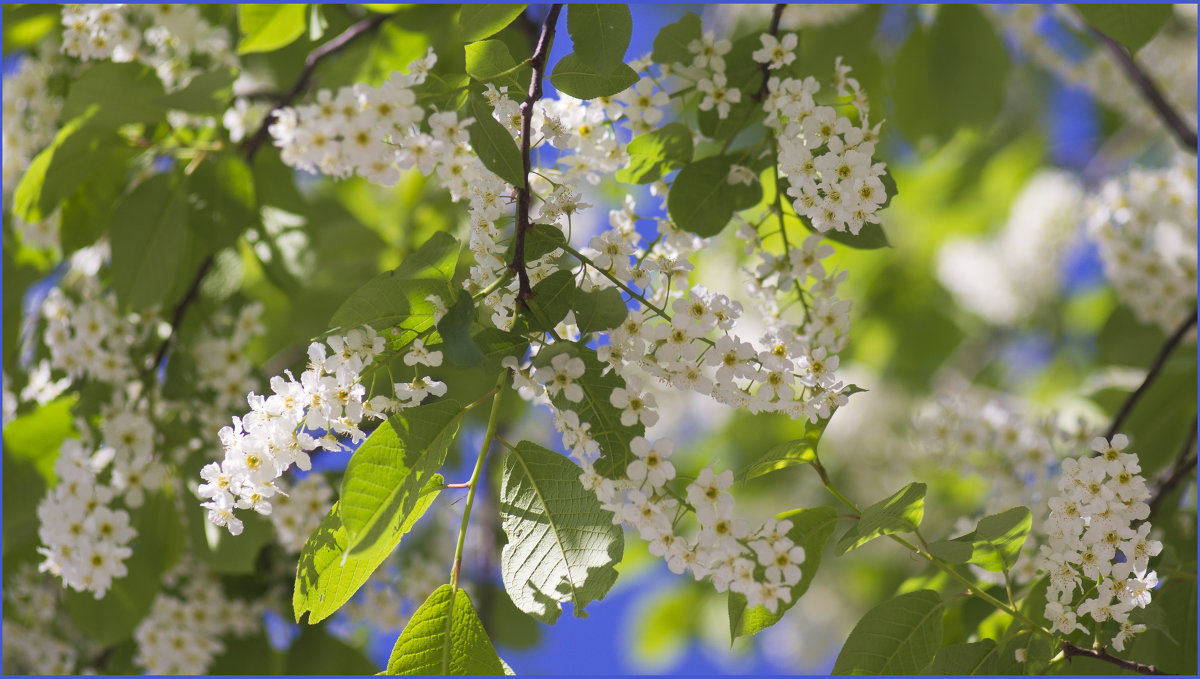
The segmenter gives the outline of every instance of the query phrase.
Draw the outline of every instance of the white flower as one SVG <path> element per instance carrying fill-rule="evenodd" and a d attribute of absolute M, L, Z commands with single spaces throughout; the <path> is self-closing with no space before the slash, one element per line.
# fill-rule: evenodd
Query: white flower
<path fill-rule="evenodd" d="M 550 366 L 544 366 L 537 369 L 536 374 L 537 379 L 545 384 L 551 397 L 555 396 L 561 391 L 567 400 L 573 402 L 578 402 L 582 401 L 584 394 L 582 387 L 574 382 L 585 373 L 585 364 L 581 358 L 568 356 L 565 352 L 552 357 Z"/>

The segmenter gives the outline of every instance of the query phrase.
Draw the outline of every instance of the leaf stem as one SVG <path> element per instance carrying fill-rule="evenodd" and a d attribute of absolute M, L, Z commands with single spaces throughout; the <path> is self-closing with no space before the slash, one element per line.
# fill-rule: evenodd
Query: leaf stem
<path fill-rule="evenodd" d="M 467 529 L 479 479 L 481 475 L 484 461 L 493 441 L 496 437 L 496 430 L 499 412 L 503 394 L 503 388 L 508 372 L 504 369 L 498 378 L 488 422 L 486 433 L 471 476 L 467 484 L 468 492 L 463 510 L 463 516 L 457 541 L 451 576 L 451 583 L 452 592 L 458 589 L 459 576 Z"/>

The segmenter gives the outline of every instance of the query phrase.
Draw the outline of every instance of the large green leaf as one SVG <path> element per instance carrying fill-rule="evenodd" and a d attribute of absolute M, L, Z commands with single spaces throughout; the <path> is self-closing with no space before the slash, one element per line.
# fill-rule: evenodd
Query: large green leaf
<path fill-rule="evenodd" d="M 762 186 L 757 182 L 752 182 L 749 186 L 739 183 L 730 185 L 728 178 L 731 166 L 738 163 L 739 157 L 732 155 L 707 157 L 691 163 L 681 169 L 672 184 L 668 199 L 668 212 L 673 222 L 680 228 L 703 237 L 711 237 L 721 232 L 730 221 L 736 211 L 752 207 L 762 199 Z"/>
<path fill-rule="evenodd" d="M 315 624 L 336 612 L 362 585 L 386 558 L 436 498 L 443 484 L 442 476 L 435 474 L 422 491 L 413 510 L 392 537 L 394 541 L 390 548 L 383 548 L 364 555 L 347 554 L 347 535 L 341 520 L 339 507 L 335 504 L 314 533 L 309 537 L 300 553 L 292 602 L 296 621 L 300 622 L 302 615 L 307 611 L 309 624 Z"/>
<path fill-rule="evenodd" d="M 639 78 L 638 73 L 624 63 L 618 63 L 605 67 L 598 67 L 590 64 L 577 54 L 571 53 L 560 59 L 551 73 L 551 82 L 556 89 L 571 96 L 586 100 L 615 95 L 636 84 Z"/>
<path fill-rule="evenodd" d="M 653 42 L 653 51 L 651 57 L 654 62 L 661 64 L 681 63 L 691 66 L 694 56 L 687 48 L 689 42 L 702 39 L 702 23 L 699 17 L 692 12 L 687 12 L 679 20 L 660 29 Z"/>
<path fill-rule="evenodd" d="M 731 640 L 741 636 L 751 635 L 775 624 L 797 603 L 799 598 L 805 594 L 818 570 L 825 544 L 834 531 L 838 518 L 836 510 L 826 505 L 809 509 L 799 509 L 777 515 L 777 519 L 791 521 L 793 525 L 787 536 L 796 544 L 804 548 L 805 559 L 801 566 L 801 579 L 791 587 L 791 602 L 781 604 L 774 614 L 762 606 L 747 610 L 747 602 L 744 595 L 731 592 L 728 599 L 728 606 Z"/>
<path fill-rule="evenodd" d="M 659 128 L 633 138 L 627 147 L 629 162 L 615 174 L 617 181 L 634 184 L 646 184 L 659 180 L 667 173 L 690 162 L 693 156 L 693 143 L 691 131 L 680 122 L 671 122 Z"/>
<path fill-rule="evenodd" d="M 532 287 L 533 296 L 527 302 L 531 309 L 530 311 L 521 311 L 518 316 L 517 330 L 529 329 L 546 331 L 551 329 L 561 321 L 572 308 L 577 292 L 574 274 L 570 270 L 562 269 L 551 274 Z"/>
<path fill-rule="evenodd" d="M 528 87 L 530 69 L 528 67 L 516 68 L 517 64 L 507 46 L 501 39 L 490 39 L 465 45 L 465 70 L 468 75 L 481 82 L 493 82 L 499 85 L 506 85 L 510 96 L 519 97 Z"/>
<path fill-rule="evenodd" d="M 1004 512 L 982 518 L 971 536 L 972 544 L 972 555 L 969 562 L 993 572 L 1005 572 L 1014 566 L 1031 527 L 1031 513 L 1026 507 L 1015 507 Z"/>
<path fill-rule="evenodd" d="M 581 333 L 606 331 L 621 326 L 628 314 L 628 308 L 619 290 L 614 287 L 587 291 L 578 291 L 574 305 L 575 319 Z"/>
<path fill-rule="evenodd" d="M 443 400 L 401 411 L 379 426 L 354 453 L 346 469 L 342 484 L 339 512 L 347 534 L 347 550 L 352 554 L 372 554 L 381 550 L 389 553 L 410 523 L 410 517 L 429 506 L 423 499 L 431 480 L 435 478 L 444 461 L 450 444 L 456 434 L 465 409 L 454 401 Z"/>
<path fill-rule="evenodd" d="M 100 61 L 93 64 L 82 74 L 73 80 L 63 105 L 62 116 L 63 120 L 71 120 L 93 111 L 86 124 L 113 132 L 118 126 L 134 123 L 154 124 L 165 118 L 166 109 L 156 103 L 165 93 L 160 79 L 152 68 L 136 63 L 123 63 Z"/>
<path fill-rule="evenodd" d="M 238 44 L 238 54 L 273 51 L 288 45 L 305 33 L 305 4 L 246 4 L 238 6 L 238 22 L 241 38 Z"/>
<path fill-rule="evenodd" d="M 441 348 L 445 355 L 446 360 L 455 365 L 467 367 L 473 367 L 483 362 L 485 356 L 475 344 L 470 333 L 472 324 L 475 320 L 476 310 L 471 295 L 459 289 L 457 299 L 437 325 L 438 332 L 443 341 Z"/>
<path fill-rule="evenodd" d="M 141 310 L 166 301 L 175 281 L 177 272 L 184 259 L 190 244 L 188 223 L 189 213 L 186 197 L 168 174 L 158 174 L 140 184 L 117 205 L 110 225 L 113 287 L 123 308 Z"/>
<path fill-rule="evenodd" d="M 58 206 L 61 202 L 104 168 L 104 163 L 97 162 L 97 158 L 106 157 L 121 149 L 121 140 L 110 131 L 87 125 L 95 116 L 94 110 L 87 114 L 70 120 L 59 130 L 51 144 L 36 155 L 16 186 L 13 198 L 13 214 L 28 222 L 44 221 Z"/>
<path fill-rule="evenodd" d="M 1010 66 L 1007 49 L 991 22 L 977 8 L 966 5 L 940 6 L 931 29 L 919 26 L 913 30 L 897 54 L 895 86 L 893 92 L 896 126 L 905 136 L 915 141 L 929 134 L 942 141 L 950 138 L 958 128 L 965 126 L 984 128 L 993 120 L 1003 105 Z"/>
<path fill-rule="evenodd" d="M 245 230 L 258 222 L 259 216 L 255 179 L 252 170 L 239 156 L 231 154 L 219 154 L 210 161 L 199 164 L 188 178 L 186 186 L 192 214 L 189 224 L 192 228 L 197 240 L 205 251 L 213 252 L 234 244 Z"/>
<path fill-rule="evenodd" d="M 368 324 L 379 330 L 399 326 L 416 334 L 433 326 L 436 307 L 426 299 L 430 295 L 436 295 L 446 301 L 449 297 L 449 285 L 458 255 L 459 245 L 456 239 L 444 232 L 438 231 L 397 268 L 379 275 L 355 291 L 336 311 L 330 321 L 330 327 L 346 330 Z"/>
<path fill-rule="evenodd" d="M 852 631 L 838 656 L 832 674 L 917 674 L 933 660 L 942 638 L 942 601 L 935 591 L 919 590 L 890 599 L 867 612 Z"/>
<path fill-rule="evenodd" d="M 386 671 L 391 675 L 497 675 L 504 674 L 504 668 L 465 591 L 452 589 L 448 584 L 436 589 L 413 615 L 394 646 Z"/>
<path fill-rule="evenodd" d="M 460 35 L 463 41 L 468 43 L 478 41 L 491 36 L 497 33 L 507 26 L 523 12 L 527 5 L 521 4 L 484 4 L 464 4 L 460 10 L 459 23 Z"/>
<path fill-rule="evenodd" d="M 561 613 L 561 602 L 570 602 L 576 616 L 583 617 L 586 604 L 604 597 L 616 580 L 617 573 L 613 566 L 621 560 L 623 549 L 623 532 L 614 522 L 612 513 L 603 509 L 595 494 L 583 487 L 579 479 L 580 468 L 564 456 L 523 440 L 505 456 L 500 498 L 502 526 L 508 540 L 501 553 L 501 572 L 506 590 L 517 608 L 551 625 Z"/>
<path fill-rule="evenodd" d="M 555 407 L 561 410 L 573 410 L 579 415 L 580 421 L 590 423 L 589 435 L 599 444 L 601 456 L 595 463 L 596 472 L 610 478 L 618 478 L 623 475 L 626 467 L 635 457 L 630 448 L 632 439 L 645 433 L 640 421 L 631 427 L 621 424 L 621 412 L 612 405 L 610 400 L 613 389 L 627 387 L 623 379 L 597 358 L 593 349 L 574 343 L 565 341 L 556 343 L 542 350 L 533 361 L 537 367 L 549 365 L 553 356 L 564 352 L 582 359 L 585 366 L 585 373 L 575 382 L 582 387 L 584 396 L 582 402 L 569 402 L 561 391 L 551 399 Z"/>
<path fill-rule="evenodd" d="M 228 109 L 232 98 L 233 84 L 238 74 L 236 70 L 221 68 L 197 74 L 184 88 L 153 100 L 154 104 L 165 109 L 184 111 L 197 114 L 218 115 Z"/>
<path fill-rule="evenodd" d="M 475 120 L 468 128 L 471 145 L 485 166 L 506 182 L 517 187 L 525 187 L 525 176 L 521 153 L 508 130 L 492 116 L 492 108 L 480 93 L 474 93 L 468 98 L 470 114 Z"/>
<path fill-rule="evenodd" d="M 926 487 L 924 483 L 913 482 L 889 497 L 866 508 L 859 519 L 836 544 L 836 554 L 841 555 L 883 535 L 916 530 L 919 526 L 923 517 Z"/>
<path fill-rule="evenodd" d="M 114 205 L 128 184 L 128 170 L 133 153 L 131 149 L 106 145 L 100 152 L 90 158 L 95 168 L 95 173 L 62 202 L 60 234 L 62 250 L 64 254 L 92 245 L 108 230 Z"/>
<path fill-rule="evenodd" d="M 37 507 L 46 492 L 47 484 L 31 460 L 13 457 L 6 448 L 3 452 L 3 553 L 5 557 L 27 546 L 31 553 L 38 543 L 38 526 Z"/>
<path fill-rule="evenodd" d="M 998 647 L 993 639 L 984 639 L 978 642 L 951 644 L 938 650 L 932 664 L 922 670 L 921 674 L 938 675 L 995 675 L 998 656 Z"/>
<path fill-rule="evenodd" d="M 43 4 L 32 4 L 10 5 L 5 4 L 3 8 L 3 53 L 8 54 L 16 50 L 34 46 L 48 33 L 61 26 L 61 9 L 55 5 Z"/>
<path fill-rule="evenodd" d="M 813 462 L 816 458 L 816 448 L 825 429 L 829 422 L 829 418 L 819 420 L 816 424 L 806 424 L 805 433 L 801 438 L 775 445 L 738 475 L 745 480 L 749 480 L 784 468 Z"/>
<path fill-rule="evenodd" d="M 573 42 L 574 52 L 589 64 L 601 69 L 616 67 L 622 63 L 632 35 L 632 17 L 628 6 L 623 4 L 569 4 L 568 9 L 568 30 Z"/>
<path fill-rule="evenodd" d="M 57 482 L 54 467 L 64 440 L 69 437 L 77 437 L 71 410 L 78 399 L 74 394 L 67 394 L 11 421 L 3 430 L 4 453 L 18 460 L 27 460 L 33 463 L 48 485 L 53 487 Z"/>
<path fill-rule="evenodd" d="M 1135 53 L 1153 37 L 1172 15 L 1172 6 L 1168 4 L 1076 4 L 1074 6 L 1090 24 Z"/>

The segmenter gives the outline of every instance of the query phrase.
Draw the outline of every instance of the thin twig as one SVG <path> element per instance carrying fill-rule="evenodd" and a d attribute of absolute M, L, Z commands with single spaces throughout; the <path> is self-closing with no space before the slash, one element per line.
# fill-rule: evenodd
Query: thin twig
<path fill-rule="evenodd" d="M 762 75 L 762 81 L 759 90 L 755 93 L 754 98 L 757 101 L 762 101 L 768 93 L 768 85 L 770 70 L 770 61 L 760 64 L 760 68 Z M 777 37 L 779 26 L 783 12 L 786 6 L 784 2 L 775 5 L 773 9 L 772 18 L 769 28 L 769 34 L 773 37 Z"/>
<path fill-rule="evenodd" d="M 1098 649 L 1088 649 L 1077 646 L 1067 641 L 1063 641 L 1060 647 L 1068 661 L 1073 657 L 1079 656 L 1088 657 L 1110 663 L 1125 670 L 1147 675 L 1162 675 L 1169 674 L 1158 669 L 1153 665 L 1148 665 L 1119 658 L 1108 653 L 1104 646 Z"/>
<path fill-rule="evenodd" d="M 312 51 L 305 60 L 305 67 L 291 88 L 279 98 L 275 105 L 275 109 L 290 105 L 306 88 L 317 65 L 323 60 L 345 48 L 358 38 L 376 29 L 393 15 L 387 14 L 377 14 L 355 24 L 333 39 Z M 166 356 L 187 310 L 197 299 L 201 283 L 215 263 L 215 255 L 211 254 L 204 259 L 192 280 L 186 293 L 172 311 L 171 332 L 156 352 L 151 371 L 157 370 Z M 252 162 L 256 153 L 269 136 L 269 126 L 274 118 L 274 110 L 265 117 L 255 134 L 240 147 L 248 162 Z"/>
<path fill-rule="evenodd" d="M 1149 504 L 1150 517 L 1154 515 L 1165 498 L 1196 468 L 1197 456 L 1194 452 L 1197 439 L 1198 418 L 1194 417 L 1183 445 L 1176 457 L 1175 462 L 1170 470 L 1160 475 L 1156 483 L 1157 488 Z"/>
<path fill-rule="evenodd" d="M 1158 87 L 1126 48 L 1085 20 L 1083 23 L 1095 39 L 1101 43 L 1113 57 L 1121 69 L 1142 94 L 1164 124 L 1184 147 L 1195 156 L 1197 152 L 1197 134 L 1166 99 Z"/>
<path fill-rule="evenodd" d="M 1197 310 L 1193 309 L 1192 313 L 1174 332 L 1163 345 L 1147 371 L 1146 377 L 1136 390 L 1129 396 L 1119 409 L 1106 433 L 1105 438 L 1110 439 L 1118 432 L 1125 419 L 1129 416 L 1135 404 L 1149 388 L 1157 377 L 1172 352 L 1187 334 L 1197 323 Z"/>
<path fill-rule="evenodd" d="M 517 274 L 519 286 L 517 300 L 523 303 L 533 295 L 526 267 L 524 246 L 526 232 L 531 229 L 530 216 L 531 190 L 528 176 L 531 170 L 531 125 L 534 105 L 542 96 L 542 81 L 550 46 L 553 40 L 557 20 L 563 5 L 553 4 L 543 23 L 534 52 L 530 59 L 532 73 L 527 96 L 520 108 L 522 116 L 521 145 L 524 184 L 517 188 L 517 207 L 514 255 L 509 267 Z"/>
<path fill-rule="evenodd" d="M 302 94 L 307 87 L 317 66 L 325 59 L 344 49 L 358 38 L 377 29 L 393 15 L 390 14 L 376 14 L 354 24 L 336 37 L 311 52 L 305 60 L 305 66 L 291 88 L 276 102 L 274 109 L 286 107 Z M 244 143 L 243 148 L 248 160 L 252 160 L 259 149 L 269 136 L 269 127 L 274 119 L 274 110 L 266 116 L 253 136 Z"/>

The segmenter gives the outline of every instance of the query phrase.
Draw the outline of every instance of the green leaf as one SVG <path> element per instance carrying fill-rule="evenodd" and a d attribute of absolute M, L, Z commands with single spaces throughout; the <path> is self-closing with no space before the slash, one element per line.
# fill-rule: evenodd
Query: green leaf
<path fill-rule="evenodd" d="M 644 435 L 644 428 L 639 422 L 632 426 L 626 426 L 621 423 L 621 413 L 612 405 L 610 400 L 613 389 L 626 387 L 624 380 L 612 370 L 605 371 L 608 366 L 598 359 L 594 350 L 576 343 L 563 341 L 541 350 L 533 362 L 538 367 L 549 365 L 552 357 L 562 352 L 584 360 L 585 372 L 576 382 L 582 388 L 584 395 L 583 401 L 578 403 L 568 401 L 561 391 L 551 399 L 556 408 L 563 410 L 571 409 L 579 415 L 580 421 L 590 423 L 589 434 L 599 445 L 602 454 L 595 464 L 597 472 L 609 478 L 619 478 L 635 457 L 631 451 L 630 444 L 633 438 Z"/>
<path fill-rule="evenodd" d="M 443 400 L 405 410 L 391 417 L 374 431 L 352 456 L 346 469 L 341 488 L 340 513 L 347 535 L 348 551 L 352 554 L 373 554 L 381 550 L 389 553 L 407 527 L 413 514 L 428 507 L 423 498 L 444 461 L 465 410 L 455 401 Z"/>
<path fill-rule="evenodd" d="M 613 68 L 622 63 L 632 35 L 632 17 L 628 6 L 623 4 L 569 4 L 568 9 L 568 31 L 572 39 L 574 52 L 584 61 L 601 69 Z"/>
<path fill-rule="evenodd" d="M 413 615 L 397 641 L 387 665 L 387 674 L 422 675 L 441 674 L 464 675 L 498 675 L 504 673 L 503 666 L 465 591 L 452 589 L 448 584 L 436 589 Z"/>
<path fill-rule="evenodd" d="M 188 221 L 189 213 L 185 198 L 168 174 L 158 174 L 137 185 L 115 208 L 111 223 L 112 274 L 113 288 L 122 307 L 137 311 L 164 302 L 171 291 L 189 243 Z"/>
<path fill-rule="evenodd" d="M 361 650 L 332 635 L 327 627 L 301 626 L 299 637 L 294 640 L 284 659 L 283 675 L 368 675 L 376 673 L 378 668 Z"/>
<path fill-rule="evenodd" d="M 210 162 L 200 163 L 188 178 L 186 188 L 192 215 L 188 222 L 197 240 L 207 252 L 214 252 L 234 244 L 244 231 L 259 221 L 258 202 L 256 196 L 256 182 L 251 168 L 238 156 L 230 154 L 219 154 Z"/>
<path fill-rule="evenodd" d="M 995 675 L 998 656 L 998 647 L 993 639 L 984 639 L 980 642 L 951 644 L 938 650 L 932 664 L 919 673 L 930 675 Z"/>
<path fill-rule="evenodd" d="M 876 223 L 867 223 L 862 227 L 857 235 L 853 234 L 848 231 L 835 231 L 831 230 L 819 234 L 827 239 L 855 249 L 866 250 L 882 248 L 891 246 L 881 225 Z M 806 227 L 809 226 L 807 218 L 801 218 Z M 818 233 L 815 229 L 809 228 L 811 232 Z"/>
<path fill-rule="evenodd" d="M 478 41 L 491 36 L 497 33 L 507 26 L 523 12 L 527 5 L 521 4 L 464 4 L 460 10 L 459 21 L 460 38 L 467 43 Z"/>
<path fill-rule="evenodd" d="M 17 185 L 13 199 L 13 214 L 28 222 L 38 222 L 47 218 L 64 200 L 105 167 L 105 163 L 97 162 L 97 158 L 108 157 L 122 148 L 120 139 L 111 132 L 88 126 L 88 121 L 94 117 L 95 110 L 86 115 L 70 120 L 60 129 L 52 143 L 35 156 Z"/>
<path fill-rule="evenodd" d="M 501 39 L 491 39 L 465 45 L 465 70 L 468 75 L 481 82 L 494 82 L 498 85 L 507 85 L 511 96 L 519 96 L 525 90 L 521 82 L 528 83 L 528 75 L 521 77 L 523 72 L 527 74 L 529 70 L 526 66 L 519 69 L 507 46 Z"/>
<path fill-rule="evenodd" d="M 829 422 L 829 418 L 819 420 L 816 424 L 807 424 L 803 437 L 776 445 L 737 475 L 745 481 L 788 467 L 810 463 L 816 459 L 816 448 L 825 429 Z"/>
<path fill-rule="evenodd" d="M 184 88 L 153 100 L 154 104 L 164 109 L 184 111 L 197 114 L 218 115 L 228 109 L 232 99 L 233 84 L 238 74 L 234 69 L 218 68 L 196 75 Z"/>
<path fill-rule="evenodd" d="M 569 270 L 563 269 L 551 274 L 532 287 L 533 296 L 526 303 L 537 312 L 538 316 L 531 312 L 521 311 L 518 316 L 520 327 L 543 331 L 551 329 L 561 321 L 572 308 L 577 291 L 573 273 Z"/>
<path fill-rule="evenodd" d="M 928 550 L 931 555 L 949 563 L 958 564 L 964 564 L 970 561 L 973 553 L 971 541 L 957 538 L 949 540 L 941 540 L 930 543 Z"/>
<path fill-rule="evenodd" d="M 472 93 L 468 99 L 470 114 L 475 120 L 467 129 L 472 147 L 486 167 L 506 182 L 517 187 L 524 187 L 526 182 L 521 153 L 508 130 L 492 116 L 492 108 L 480 93 Z"/>
<path fill-rule="evenodd" d="M 238 24 L 241 36 L 238 46 L 238 54 L 273 51 L 288 45 L 305 33 L 305 4 L 247 4 L 238 6 Z"/>
<path fill-rule="evenodd" d="M 300 622 L 304 613 L 308 611 L 308 624 L 315 624 L 333 614 L 354 595 L 391 552 L 437 497 L 444 482 L 441 474 L 435 474 L 423 489 L 413 510 L 392 537 L 393 542 L 389 548 L 382 548 L 368 554 L 360 555 L 347 554 L 347 535 L 341 519 L 339 506 L 335 504 L 316 530 L 307 540 L 299 556 L 292 603 L 296 621 Z"/>
<path fill-rule="evenodd" d="M 1140 322 L 1128 306 L 1120 305 L 1113 310 L 1100 330 L 1096 340 L 1096 360 L 1100 363 L 1132 366 L 1144 368 L 1148 358 L 1154 355 L 1166 340 L 1166 336 L 1159 326 Z"/>
<path fill-rule="evenodd" d="M 7 447 L 3 452 L 3 553 L 6 557 L 25 546 L 32 552 L 38 543 L 38 527 L 37 506 L 46 492 L 47 484 L 42 475 L 30 460 L 13 457 Z"/>
<path fill-rule="evenodd" d="M 48 485 L 52 487 L 57 484 L 54 466 L 63 442 L 67 437 L 77 437 L 74 426 L 71 410 L 76 402 L 76 396 L 68 394 L 11 421 L 3 430 L 4 453 L 18 460 L 27 460 L 33 463 Z"/>
<path fill-rule="evenodd" d="M 463 290 L 459 290 L 457 300 L 448 310 L 446 314 L 437 325 L 438 331 L 443 341 L 442 350 L 447 360 L 454 365 L 466 367 L 477 366 L 483 362 L 484 355 L 475 344 L 470 334 L 471 327 L 476 315 L 476 309 L 470 294 Z"/>
<path fill-rule="evenodd" d="M 860 518 L 837 543 L 835 552 L 839 556 L 868 542 L 883 535 L 916 530 L 919 526 L 923 517 L 926 484 L 914 482 L 889 497 L 874 504 L 864 510 Z"/>
<path fill-rule="evenodd" d="M 1075 4 L 1074 6 L 1088 23 L 1126 47 L 1134 53 L 1151 40 L 1172 15 L 1172 6 L 1168 4 Z"/>
<path fill-rule="evenodd" d="M 656 181 L 672 170 L 691 162 L 693 155 L 693 143 L 691 131 L 680 122 L 671 122 L 662 127 L 634 138 L 627 147 L 629 162 L 615 174 L 615 178 L 619 181 L 632 184 L 646 184 Z"/>
<path fill-rule="evenodd" d="M 832 674 L 917 674 L 933 660 L 942 638 L 942 607 L 944 603 L 935 591 L 919 590 L 890 599 L 867 612 L 852 631 L 838 656 Z"/>
<path fill-rule="evenodd" d="M 699 17 L 692 12 L 687 12 L 679 20 L 660 29 L 653 42 L 653 51 L 651 57 L 655 63 L 664 64 L 682 63 L 688 65 L 692 64 L 694 56 L 687 48 L 689 42 L 702 39 L 702 23 Z"/>
<path fill-rule="evenodd" d="M 3 9 L 3 53 L 8 54 L 16 50 L 31 47 L 37 44 L 49 33 L 61 25 L 61 8 L 48 4 L 23 4 L 18 6 L 5 5 Z"/>
<path fill-rule="evenodd" d="M 133 153 L 128 149 L 106 145 L 103 150 L 91 159 L 95 169 L 94 174 L 62 202 L 60 236 L 63 253 L 68 254 L 93 244 L 108 230 L 114 205 L 128 184 L 128 172 Z"/>
<path fill-rule="evenodd" d="M 496 374 L 500 368 L 500 363 L 506 356 L 522 357 L 528 349 L 529 341 L 520 335 L 500 330 L 496 328 L 483 328 L 472 337 L 474 342 L 484 356 L 484 372 L 488 374 Z"/>
<path fill-rule="evenodd" d="M 740 183 L 732 185 L 728 182 L 729 170 L 740 159 L 735 155 L 707 157 L 691 163 L 682 168 L 672 184 L 668 199 L 668 212 L 673 222 L 680 228 L 703 237 L 711 237 L 721 232 L 732 218 L 735 212 L 755 205 L 762 199 L 762 186 L 756 181 L 747 186 Z"/>
<path fill-rule="evenodd" d="M 819 568 L 824 547 L 835 528 L 838 518 L 836 510 L 826 505 L 809 509 L 800 509 L 778 514 L 777 519 L 791 521 L 793 525 L 787 534 L 794 543 L 804 548 L 805 559 L 801 566 L 801 579 L 791 587 L 791 602 L 781 603 L 777 611 L 773 613 L 761 606 L 748 610 L 745 596 L 731 591 L 728 601 L 731 641 L 740 636 L 752 635 L 777 623 L 798 601 L 807 591 Z"/>
<path fill-rule="evenodd" d="M 550 78 L 554 87 L 561 92 L 580 99 L 588 100 L 617 94 L 636 84 L 639 79 L 638 73 L 624 63 L 619 63 L 606 67 L 595 67 L 585 61 L 578 54 L 572 53 L 565 56 L 555 65 Z"/>
<path fill-rule="evenodd" d="M 997 115 L 1003 104 L 1010 67 L 1008 52 L 992 23 L 975 7 L 963 5 L 939 6 L 932 28 L 915 28 L 897 54 L 893 95 L 897 128 L 909 139 L 915 141 L 929 134 L 941 142 L 947 140 L 962 126 L 985 128 Z"/>
<path fill-rule="evenodd" d="M 1002 650 L 997 655 L 997 666 L 994 673 L 1002 675 L 1013 675 L 1040 674 L 1046 666 L 1054 653 L 1050 643 L 1042 634 L 1036 634 L 1027 630 L 1023 630 L 1005 642 Z M 1017 662 L 1016 657 L 1017 650 L 1025 651 L 1026 662 Z"/>
<path fill-rule="evenodd" d="M 616 287 L 585 291 L 579 291 L 574 306 L 575 319 L 581 333 L 587 333 L 604 331 L 619 327 L 628 315 L 628 309 L 620 292 Z"/>
<path fill-rule="evenodd" d="M 613 566 L 621 561 L 623 550 L 623 532 L 614 522 L 612 513 L 603 509 L 595 494 L 584 488 L 579 479 L 580 468 L 564 456 L 524 440 L 505 456 L 500 498 L 502 527 L 508 539 L 501 555 L 501 572 L 506 591 L 519 609 L 548 624 L 553 624 L 561 613 L 561 602 L 571 602 L 575 616 L 583 618 L 586 604 L 603 598 L 616 581 L 617 573 Z"/>
<path fill-rule="evenodd" d="M 377 276 L 354 292 L 336 311 L 330 321 L 330 328 L 352 329 L 366 324 L 380 330 L 399 326 L 416 334 L 434 326 L 433 318 L 436 307 L 425 298 L 430 295 L 436 295 L 446 301 L 449 297 L 449 286 L 458 256 L 459 242 L 447 233 L 438 231 L 394 270 Z"/>
<path fill-rule="evenodd" d="M 995 515 L 985 517 L 979 521 L 971 537 L 973 551 L 969 562 L 993 572 L 1005 572 L 1014 566 L 1031 527 L 1031 513 L 1026 507 L 1016 507 Z"/>
<path fill-rule="evenodd" d="M 62 119 L 69 120 L 82 116 L 93 111 L 86 124 L 111 131 L 122 125 L 134 123 L 154 124 L 164 119 L 166 110 L 155 102 L 165 94 L 161 81 L 153 69 L 137 63 L 120 63 L 106 61 L 95 63 L 73 81 L 63 105 Z"/>
<path fill-rule="evenodd" d="M 535 261 L 543 256 L 563 247 L 566 243 L 566 236 L 558 226 L 543 224 L 534 224 L 526 234 L 525 241 L 525 253 L 527 262 Z M 507 258 L 510 262 L 515 250 L 515 238 L 508 249 Z"/>

